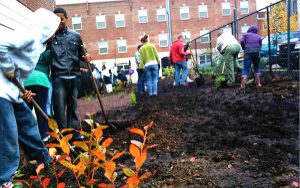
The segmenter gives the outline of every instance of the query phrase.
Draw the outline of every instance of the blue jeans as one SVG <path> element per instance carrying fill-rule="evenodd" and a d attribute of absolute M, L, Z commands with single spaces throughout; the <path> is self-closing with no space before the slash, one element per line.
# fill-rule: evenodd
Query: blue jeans
<path fill-rule="evenodd" d="M 260 66 L 259 68 L 260 57 L 259 52 L 252 52 L 254 53 L 249 53 L 245 54 L 244 61 L 244 65 L 242 73 L 242 75 L 247 76 L 250 68 L 251 68 L 251 64 L 253 63 L 254 71 L 254 73 L 260 73 Z"/>
<path fill-rule="evenodd" d="M 137 69 L 138 76 L 137 87 L 137 91 L 140 93 L 144 93 L 145 91 L 145 83 L 144 85 L 145 80 L 145 76 L 144 69 Z"/>
<path fill-rule="evenodd" d="M 158 92 L 157 91 L 158 74 L 158 65 L 150 65 L 146 67 L 145 66 L 145 70 L 147 82 L 148 92 L 149 96 L 156 95 L 157 95 Z"/>
<path fill-rule="evenodd" d="M 77 130 L 79 129 L 79 122 L 77 114 L 77 100 L 80 81 L 80 79 L 79 78 L 69 79 L 64 79 L 56 77 L 57 78 L 53 78 L 52 82 L 53 86 L 53 101 L 54 117 L 57 122 L 58 125 L 60 130 L 67 128 L 73 128 Z"/>
<path fill-rule="evenodd" d="M 188 75 L 188 71 L 187 62 L 185 61 L 181 61 L 183 62 L 176 62 L 175 65 L 175 86 L 180 86 L 178 85 L 186 83 L 187 75 Z M 182 74 L 180 79 L 180 72 L 182 69 Z"/>
<path fill-rule="evenodd" d="M 13 173 L 18 169 L 20 157 L 19 149 L 19 145 L 20 145 L 30 160 L 36 160 L 40 163 L 49 163 L 51 159 L 45 146 L 40 136 L 37 123 L 31 111 L 25 103 L 25 102 L 17 104 L 0 97 L 0 136 L 1 140 L 0 155 L 0 185 L 11 180 Z"/>

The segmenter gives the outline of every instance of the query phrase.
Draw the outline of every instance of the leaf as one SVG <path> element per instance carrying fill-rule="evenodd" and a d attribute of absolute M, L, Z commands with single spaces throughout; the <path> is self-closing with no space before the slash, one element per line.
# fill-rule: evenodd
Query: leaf
<path fill-rule="evenodd" d="M 73 135 L 71 134 L 69 134 L 65 136 L 61 139 L 60 144 L 61 147 L 64 153 L 68 154 L 70 153 L 70 149 L 68 141 L 72 138 Z"/>
<path fill-rule="evenodd" d="M 71 132 L 75 130 L 74 128 L 66 128 L 62 130 L 61 129 L 61 134 L 65 133 L 66 132 Z"/>
<path fill-rule="evenodd" d="M 136 169 L 139 170 L 142 166 L 146 160 L 147 158 L 147 150 L 144 150 L 140 156 L 140 157 L 136 159 Z"/>
<path fill-rule="evenodd" d="M 97 123 L 95 123 L 97 127 L 103 130 L 104 129 L 106 129 L 110 126 L 100 124 L 96 122 Z"/>
<path fill-rule="evenodd" d="M 38 176 L 40 172 L 43 168 L 44 170 L 44 163 L 41 163 L 41 165 L 40 163 L 36 169 L 36 173 Z"/>
<path fill-rule="evenodd" d="M 100 183 L 102 184 L 98 184 L 98 188 L 114 188 L 116 187 L 105 183 Z"/>
<path fill-rule="evenodd" d="M 69 162 L 65 160 L 60 161 L 58 162 L 60 163 L 64 166 L 71 170 L 73 170 L 74 166 L 74 165 Z"/>
<path fill-rule="evenodd" d="M 42 187 L 45 188 L 49 185 L 50 182 L 50 178 L 45 178 L 42 182 Z"/>
<path fill-rule="evenodd" d="M 135 176 L 131 176 L 133 177 L 129 177 L 127 180 L 127 184 L 129 187 L 130 188 L 134 188 L 138 187 L 138 186 L 140 183 L 139 179 Z"/>
<path fill-rule="evenodd" d="M 59 179 L 62 175 L 63 175 L 66 170 L 66 168 L 62 170 L 56 175 Z"/>
<path fill-rule="evenodd" d="M 156 134 L 152 133 L 148 135 L 147 138 L 148 139 L 154 138 L 156 136 L 154 135 Z"/>
<path fill-rule="evenodd" d="M 49 136 L 54 138 L 58 140 L 59 139 L 59 135 L 55 132 L 46 132 L 47 136 L 48 134 Z"/>
<path fill-rule="evenodd" d="M 135 158 L 139 158 L 141 153 L 140 148 L 139 148 L 135 145 L 134 144 L 130 144 L 130 146 L 129 150 L 131 155 Z"/>
<path fill-rule="evenodd" d="M 122 169 L 125 175 L 129 177 L 130 177 L 134 175 L 134 171 L 129 168 L 124 168 Z"/>
<path fill-rule="evenodd" d="M 92 135 L 91 134 L 81 130 L 76 130 L 76 132 L 77 132 L 84 136 L 88 138 Z"/>
<path fill-rule="evenodd" d="M 145 173 L 138 179 L 142 180 L 147 179 L 154 174 L 150 173 L 152 172 L 147 172 Z"/>
<path fill-rule="evenodd" d="M 146 149 L 147 150 L 158 146 L 158 144 L 152 144 L 154 145 L 147 146 Z"/>
<path fill-rule="evenodd" d="M 105 164 L 105 174 L 106 172 L 108 176 L 111 177 L 113 173 L 114 173 L 116 169 L 116 165 L 115 162 L 111 161 L 109 161 L 109 162 Z"/>
<path fill-rule="evenodd" d="M 57 186 L 57 188 L 65 188 L 65 182 L 60 182 Z"/>
<path fill-rule="evenodd" d="M 83 149 L 84 151 L 88 151 L 89 149 L 87 145 L 88 144 L 86 144 L 83 142 L 79 141 L 75 141 L 74 143 L 73 141 L 73 145 Z"/>
<path fill-rule="evenodd" d="M 115 155 L 111 160 L 112 161 L 119 158 L 120 157 L 125 154 L 125 151 L 121 152 L 120 152 Z"/>
<path fill-rule="evenodd" d="M 27 184 L 25 185 L 29 186 L 29 183 L 25 180 L 15 180 L 14 178 L 13 182 L 16 183 L 14 182 L 19 182 L 23 184 Z M 13 184 L 16 185 L 17 187 L 17 184 Z M 23 185 L 22 184 L 22 186 L 23 186 Z"/>
<path fill-rule="evenodd" d="M 46 147 L 51 148 L 58 148 L 62 147 L 58 144 L 48 143 L 50 144 L 46 144 Z"/>
<path fill-rule="evenodd" d="M 112 138 L 108 138 L 102 143 L 102 147 L 105 148 L 109 146 L 113 141 L 113 139 Z"/>
<path fill-rule="evenodd" d="M 91 119 L 84 119 L 84 123 L 85 121 L 88 125 L 93 126 L 91 125 L 95 122 Z"/>
<path fill-rule="evenodd" d="M 154 122 L 152 120 L 148 125 L 144 127 L 144 130 L 148 130 L 150 128 L 154 125 Z"/>
<path fill-rule="evenodd" d="M 48 151 L 51 158 L 53 158 L 57 152 L 58 151 L 54 148 L 53 147 L 49 148 L 49 151 Z"/>
<path fill-rule="evenodd" d="M 98 158 L 104 162 L 105 162 L 106 158 L 106 157 L 101 151 L 97 150 L 98 151 L 93 151 L 93 154 Z"/>
<path fill-rule="evenodd" d="M 135 145 L 140 148 L 141 148 L 143 144 L 139 141 L 133 140 L 131 140 L 131 143 Z"/>
<path fill-rule="evenodd" d="M 142 135 L 140 136 L 144 137 L 144 131 L 138 128 L 131 128 L 129 131 L 132 133 Z"/>
<path fill-rule="evenodd" d="M 53 119 L 51 118 L 49 118 L 48 123 L 49 128 L 55 132 L 56 134 L 58 127 L 57 122 Z"/>
<path fill-rule="evenodd" d="M 97 141 L 103 136 L 103 132 L 101 128 L 96 128 L 93 132 L 93 134 L 95 137 Z"/>
<path fill-rule="evenodd" d="M 88 186 L 94 185 L 97 181 L 100 181 L 97 179 L 92 179 L 86 182 L 87 187 Z"/>
<path fill-rule="evenodd" d="M 79 162 L 76 166 L 74 166 L 73 170 L 76 174 L 77 172 L 77 177 L 79 177 L 84 174 L 84 172 L 86 168 L 86 167 L 83 163 Z"/>

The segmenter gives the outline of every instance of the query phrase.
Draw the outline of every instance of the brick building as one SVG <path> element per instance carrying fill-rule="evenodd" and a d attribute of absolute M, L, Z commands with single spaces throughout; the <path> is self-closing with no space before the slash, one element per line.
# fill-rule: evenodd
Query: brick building
<path fill-rule="evenodd" d="M 135 62 L 133 56 L 139 43 L 140 37 L 147 33 L 150 37 L 150 42 L 155 44 L 161 58 L 168 56 L 168 38 L 166 6 L 166 0 L 91 0 L 87 1 L 83 0 L 66 1 L 64 2 L 57 0 L 57 7 L 62 7 L 67 10 L 69 19 L 68 26 L 78 31 L 82 36 L 86 46 L 95 63 L 101 62 L 123 64 L 121 63 Z M 188 40 L 195 38 L 211 30 L 227 23 L 233 20 L 234 0 L 170 0 L 170 6 L 173 41 L 179 33 L 184 34 Z M 238 18 L 256 10 L 256 4 L 255 0 L 237 0 L 237 6 Z M 256 20 L 250 20 L 241 25 L 240 31 L 245 31 L 249 25 L 256 23 Z M 203 38 L 203 43 L 208 43 L 208 39 Z"/>
<path fill-rule="evenodd" d="M 31 0 L 16 0 L 28 8 L 33 11 L 38 9 L 39 8 L 44 8 L 50 10 L 54 10 L 55 4 L 55 0 L 33 0 L 35 1 Z"/>

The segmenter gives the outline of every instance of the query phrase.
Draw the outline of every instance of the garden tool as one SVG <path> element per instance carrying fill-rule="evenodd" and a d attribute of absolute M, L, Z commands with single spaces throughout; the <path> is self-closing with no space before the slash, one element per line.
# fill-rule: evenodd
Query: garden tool
<path fill-rule="evenodd" d="M 195 66 L 196 71 L 199 76 L 196 78 L 195 78 L 197 86 L 203 85 L 204 83 L 204 77 L 200 71 L 199 72 L 198 66 L 195 59 L 192 51 L 189 45 L 188 47 L 189 51 L 191 55 L 191 57 L 192 63 L 194 68 Z"/>
<path fill-rule="evenodd" d="M 35 110 L 42 115 L 45 120 L 47 120 L 48 123 L 50 119 L 47 115 L 37 103 L 34 99 L 30 99 L 32 100 L 30 101 L 33 105 Z M 26 92 L 25 88 L 21 85 L 19 81 L 14 77 L 12 80 L 13 83 L 18 87 L 21 92 L 22 93 L 26 93 Z M 68 141 L 67 143 L 71 151 L 76 155 L 78 155 L 76 151 L 74 149 L 69 143 Z M 60 133 L 62 132 L 58 132 L 58 134 L 62 137 L 64 136 Z M 60 141 L 59 139 L 58 141 Z"/>
<path fill-rule="evenodd" d="M 101 100 L 100 94 L 95 78 L 92 76 L 90 77 L 92 77 L 92 81 L 94 89 L 96 93 L 97 98 L 99 102 L 101 109 L 102 115 L 104 119 L 106 124 L 114 128 L 115 130 L 116 128 L 113 124 L 109 123 L 107 116 L 104 109 L 103 104 Z M 86 62 L 88 67 L 88 69 L 91 75 L 94 75 L 92 73 L 92 69 L 90 63 L 91 62 Z M 87 52 L 84 46 L 85 45 L 81 45 L 82 52 L 85 57 L 87 54 Z"/>

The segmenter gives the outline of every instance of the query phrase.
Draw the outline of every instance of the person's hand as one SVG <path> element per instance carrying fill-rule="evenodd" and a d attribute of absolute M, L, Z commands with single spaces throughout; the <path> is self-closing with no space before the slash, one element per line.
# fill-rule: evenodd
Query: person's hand
<path fill-rule="evenodd" d="M 12 80 L 13 80 L 15 76 L 15 72 L 9 72 L 11 73 L 6 73 L 4 74 L 7 79 Z"/>
<path fill-rule="evenodd" d="M 30 91 L 26 91 L 26 92 L 20 95 L 20 97 L 24 100 L 28 102 L 31 102 L 32 101 L 32 97 L 36 96 L 36 93 L 34 93 Z"/>
<path fill-rule="evenodd" d="M 91 60 L 91 56 L 89 54 L 85 54 L 87 55 L 83 56 L 84 61 L 87 63 L 89 63 Z"/>

